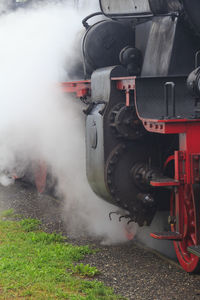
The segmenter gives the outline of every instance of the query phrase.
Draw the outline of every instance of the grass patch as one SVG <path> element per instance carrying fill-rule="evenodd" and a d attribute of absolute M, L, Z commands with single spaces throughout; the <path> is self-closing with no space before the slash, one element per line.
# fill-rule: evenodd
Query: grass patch
<path fill-rule="evenodd" d="M 40 221 L 32 219 L 24 219 L 19 221 L 9 220 L 12 214 L 7 212 L 0 221 L 0 299 L 35 299 L 39 300 L 50 299 L 61 299 L 80 300 L 84 299 L 91 300 L 115 300 L 123 298 L 114 294 L 112 289 L 105 287 L 102 283 L 95 280 L 88 280 L 87 277 L 93 277 L 99 272 L 96 268 L 89 265 L 77 264 L 85 255 L 94 252 L 87 246 L 74 246 L 66 242 L 66 238 L 58 234 L 50 234 L 40 231 Z M 4 220 L 7 216 L 8 220 Z"/>
<path fill-rule="evenodd" d="M 75 265 L 72 269 L 75 274 L 78 274 L 84 276 L 90 277 L 94 277 L 96 275 L 100 273 L 96 267 L 92 267 L 88 264 L 85 265 L 82 263 Z"/>
<path fill-rule="evenodd" d="M 41 226 L 41 222 L 40 220 L 28 218 L 29 219 L 24 219 L 20 221 L 20 224 L 23 230 L 27 232 L 29 232 L 39 230 L 40 224 Z"/>
<path fill-rule="evenodd" d="M 0 219 L 5 220 L 19 220 L 23 218 L 23 216 L 19 214 L 16 214 L 14 210 L 15 209 L 7 209 L 9 210 L 4 210 L 4 211 L 0 213 Z"/>
<path fill-rule="evenodd" d="M 4 211 L 1 213 L 1 218 L 9 218 L 14 216 L 15 214 L 14 210 L 13 209 L 9 209 Z"/>

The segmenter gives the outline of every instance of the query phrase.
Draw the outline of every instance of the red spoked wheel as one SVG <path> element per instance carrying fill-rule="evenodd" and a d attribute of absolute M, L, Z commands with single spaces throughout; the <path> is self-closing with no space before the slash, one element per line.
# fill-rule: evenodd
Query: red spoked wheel
<path fill-rule="evenodd" d="M 195 255 L 188 252 L 187 249 L 188 247 L 200 244 L 200 196 L 200 186 L 197 184 L 184 184 L 179 186 L 176 191 L 172 193 L 171 197 L 170 212 L 172 222 L 171 228 L 172 232 L 178 232 L 182 231 L 183 235 L 183 239 L 180 241 L 174 241 L 174 246 L 176 253 L 178 259 L 180 264 L 184 270 L 191 273 L 200 271 L 200 258 Z"/>

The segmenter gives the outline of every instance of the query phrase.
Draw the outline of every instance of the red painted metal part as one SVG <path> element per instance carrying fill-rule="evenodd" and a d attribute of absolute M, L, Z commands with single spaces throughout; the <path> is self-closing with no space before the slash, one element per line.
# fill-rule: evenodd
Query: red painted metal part
<path fill-rule="evenodd" d="M 162 240 L 182 240 L 183 236 L 183 235 L 177 232 L 163 232 L 159 233 L 156 232 L 152 233 L 149 235 L 155 239 Z"/>
<path fill-rule="evenodd" d="M 167 134 L 176 134 L 188 132 L 190 129 L 191 131 L 191 126 L 193 127 L 192 130 L 192 131 L 196 128 L 194 127 L 198 128 L 200 120 L 198 119 L 179 119 L 159 120 L 139 118 L 142 120 L 143 124 L 147 131 L 156 133 Z"/>
<path fill-rule="evenodd" d="M 195 201 L 193 187 L 195 185 L 200 186 L 200 141 L 199 137 L 200 129 L 200 120 L 176 120 L 168 120 L 160 122 L 160 120 L 156 121 L 143 120 L 143 124 L 147 130 L 164 134 L 174 133 L 179 134 L 179 150 L 174 152 L 174 179 L 179 182 L 179 186 L 174 188 L 173 197 L 171 200 L 171 216 L 176 219 L 175 224 L 171 225 L 171 231 L 180 233 L 184 238 L 180 241 L 174 241 L 174 246 L 177 257 L 183 269 L 189 272 L 194 272 L 199 269 L 200 262 L 200 258 L 188 252 L 187 249 L 189 246 L 198 245 L 200 242 L 200 223 L 196 217 L 200 212 L 198 207 Z M 200 198 L 200 188 L 197 197 Z M 171 158 L 167 160 L 170 162 Z M 162 129 L 160 126 L 162 124 Z M 199 221 L 200 215 L 198 219 Z"/>
<path fill-rule="evenodd" d="M 126 106 L 130 106 L 130 90 L 135 90 L 135 77 L 119 77 L 117 78 L 111 78 L 112 81 L 116 81 L 116 85 L 117 89 L 125 92 L 126 98 Z"/>
<path fill-rule="evenodd" d="M 183 124 L 180 123 L 179 129 L 182 127 L 181 133 L 179 133 L 179 151 L 175 151 L 174 155 L 168 158 L 164 165 L 165 169 L 169 163 L 174 157 L 174 179 L 181 184 L 173 190 L 171 198 L 170 210 L 171 217 L 176 220 L 171 226 L 171 231 L 180 233 L 184 238 L 180 241 L 174 241 L 174 246 L 178 260 L 185 271 L 190 272 L 194 272 L 200 269 L 200 258 L 187 251 L 187 247 L 198 245 L 200 244 L 200 211 L 199 206 L 200 188 L 200 142 L 198 138 L 200 130 L 200 120 L 195 120 L 195 122 L 186 122 Z M 198 192 L 194 193 L 194 185 L 196 188 Z"/>
<path fill-rule="evenodd" d="M 79 81 L 65 82 L 61 83 L 62 90 L 67 93 L 71 93 L 75 94 L 77 98 L 84 98 L 88 96 L 90 96 L 91 92 L 91 81 L 89 80 L 82 80 L 84 81 Z"/>
<path fill-rule="evenodd" d="M 178 119 L 176 123 L 175 120 L 144 120 L 143 118 L 143 123 L 145 127 L 148 131 L 157 133 L 166 134 L 179 134 L 179 151 L 175 151 L 174 155 L 175 161 L 175 180 L 184 183 L 189 184 L 193 184 L 200 181 L 200 176 L 199 172 L 200 168 L 200 141 L 199 137 L 200 131 L 200 120 L 198 119 L 194 120 Z"/>
<path fill-rule="evenodd" d="M 38 162 L 33 164 L 32 168 L 34 171 L 35 184 L 38 192 L 41 193 L 43 193 L 46 187 L 47 170 L 47 166 L 45 162 L 43 161 L 38 161 Z"/>
<path fill-rule="evenodd" d="M 170 178 L 169 179 L 163 180 L 156 180 L 150 181 L 150 185 L 154 187 L 164 187 L 177 186 L 181 183 L 180 182 L 176 180 L 174 180 Z"/>
<path fill-rule="evenodd" d="M 174 161 L 174 155 L 172 155 L 168 157 L 164 164 L 163 169 L 165 170 L 168 165 L 171 161 Z"/>
<path fill-rule="evenodd" d="M 67 93 L 71 93 L 75 94 L 77 98 L 83 98 L 91 95 L 91 80 L 79 80 L 81 81 L 77 81 L 65 82 L 61 83 L 62 90 Z M 130 90 L 135 90 L 135 78 L 137 77 L 115 77 L 111 78 L 111 80 L 116 82 L 116 87 L 117 89 L 125 92 L 126 98 L 126 106 L 130 106 Z"/>
<path fill-rule="evenodd" d="M 200 225 L 199 218 L 200 212 L 198 203 L 200 199 L 195 199 L 194 187 L 190 184 L 186 184 L 181 186 L 180 186 L 178 190 L 172 193 L 171 199 L 170 212 L 171 216 L 176 218 L 176 223 L 171 225 L 171 231 L 174 232 L 178 230 L 182 232 L 184 238 L 180 241 L 174 241 L 174 246 L 177 257 L 181 265 L 185 271 L 190 272 L 195 272 L 200 270 L 200 261 L 199 257 L 187 251 L 187 247 L 198 245 L 200 241 Z"/>

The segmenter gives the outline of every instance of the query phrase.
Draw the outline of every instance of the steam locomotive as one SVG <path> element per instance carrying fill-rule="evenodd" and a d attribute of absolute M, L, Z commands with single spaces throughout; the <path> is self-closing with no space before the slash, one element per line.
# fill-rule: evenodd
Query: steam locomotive
<path fill-rule="evenodd" d="M 169 227 L 169 232 L 155 232 L 150 235 L 156 239 L 173 241 L 177 257 L 183 269 L 190 273 L 200 271 L 200 113 L 200 0 L 100 0 L 101 12 L 90 15 L 83 20 L 85 30 L 82 42 L 82 61 L 74 63 L 71 73 L 72 81 L 63 83 L 62 87 L 65 92 L 73 93 L 87 104 L 85 111 L 86 117 L 86 163 L 88 180 L 93 190 L 97 195 L 123 209 L 128 222 L 137 222 L 139 226 L 150 225 L 157 210 L 169 210 L 170 214 L 168 219 Z M 88 20 L 97 15 L 103 15 L 101 20 L 92 25 L 88 25 Z"/>
<path fill-rule="evenodd" d="M 73 93 L 87 105 L 84 111 L 86 115 L 86 166 L 88 180 L 94 192 L 105 200 L 121 208 L 125 214 L 119 217 L 125 217 L 128 223 L 135 222 L 142 226 L 150 225 L 157 211 L 171 211 L 168 219 L 169 231 L 165 232 L 154 232 L 150 235 L 156 239 L 173 241 L 177 257 L 184 270 L 191 273 L 200 271 L 200 110 L 200 0 L 100 0 L 101 11 L 88 16 L 83 20 L 84 32 L 82 37 L 79 61 L 72 62 L 69 74 L 71 81 L 62 83 L 63 90 L 68 93 Z M 46 167 L 41 164 L 36 175 L 36 184 L 39 191 L 43 191 L 46 181 Z M 28 5 L 31 1 L 15 0 L 14 8 Z M 99 15 L 102 19 L 92 25 L 88 24 L 88 20 Z"/>

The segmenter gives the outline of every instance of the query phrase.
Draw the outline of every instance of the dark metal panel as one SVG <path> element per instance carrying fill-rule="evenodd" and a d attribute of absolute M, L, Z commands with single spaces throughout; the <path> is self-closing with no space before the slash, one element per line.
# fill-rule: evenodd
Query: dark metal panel
<path fill-rule="evenodd" d="M 168 75 L 187 75 L 194 70 L 195 66 L 195 57 L 196 53 L 199 49 L 200 45 L 199 43 L 194 37 L 188 29 L 186 29 L 185 25 L 182 19 L 178 19 L 176 30 L 175 34 L 171 56 Z"/>
<path fill-rule="evenodd" d="M 152 119 L 160 119 L 173 117 L 173 105 L 172 100 L 170 95 L 168 102 L 168 117 L 167 114 L 165 94 L 165 84 L 168 82 L 173 82 L 175 85 L 175 118 L 194 118 L 195 108 L 195 100 L 189 93 L 187 89 L 186 83 L 187 77 L 162 77 L 158 78 L 136 78 L 136 103 L 139 116 L 143 118 Z"/>
<path fill-rule="evenodd" d="M 182 0 L 184 6 L 185 12 L 187 16 L 190 23 L 196 31 L 197 34 L 200 34 L 200 15 L 199 17 L 200 9 L 200 1 L 198 0 Z"/>
<path fill-rule="evenodd" d="M 114 136 L 113 137 L 109 123 L 108 115 L 110 111 L 110 106 L 112 107 L 113 103 L 118 103 L 120 100 L 120 96 L 123 97 L 120 93 L 116 88 L 114 83 L 111 81 L 111 77 L 116 77 L 127 76 L 127 71 L 121 66 L 114 66 L 96 70 L 92 75 L 91 82 L 92 97 L 92 101 L 94 104 L 93 109 L 87 117 L 86 124 L 86 167 L 88 180 L 94 192 L 103 198 L 111 202 L 115 202 L 114 201 L 109 193 L 108 193 L 105 181 L 105 176 L 104 172 L 106 159 L 110 152 L 115 146 L 117 142 Z"/>
<path fill-rule="evenodd" d="M 128 74 L 126 70 L 126 69 L 121 66 L 113 66 L 111 67 L 101 68 L 92 73 L 91 81 L 92 101 L 95 102 L 100 101 L 109 102 L 110 97 L 111 93 L 111 82 L 110 78 L 113 77 L 120 77 L 127 76 Z"/>
<path fill-rule="evenodd" d="M 129 24 L 122 22 L 115 21 L 107 19 L 96 23 L 88 28 L 83 40 L 82 45 L 83 57 L 87 75 L 91 74 L 94 70 L 110 66 L 120 65 L 119 55 L 121 50 L 128 45 L 129 46 L 133 46 L 134 42 L 134 32 Z"/>
<path fill-rule="evenodd" d="M 108 200 L 112 198 L 111 197 L 107 190 L 105 185 L 104 174 L 105 159 L 104 158 L 104 141 L 103 122 L 103 118 L 99 111 L 101 111 L 104 105 L 105 104 L 101 104 L 96 106 L 89 116 L 87 117 L 86 124 L 86 171 L 88 180 L 94 192 L 103 198 Z"/>

